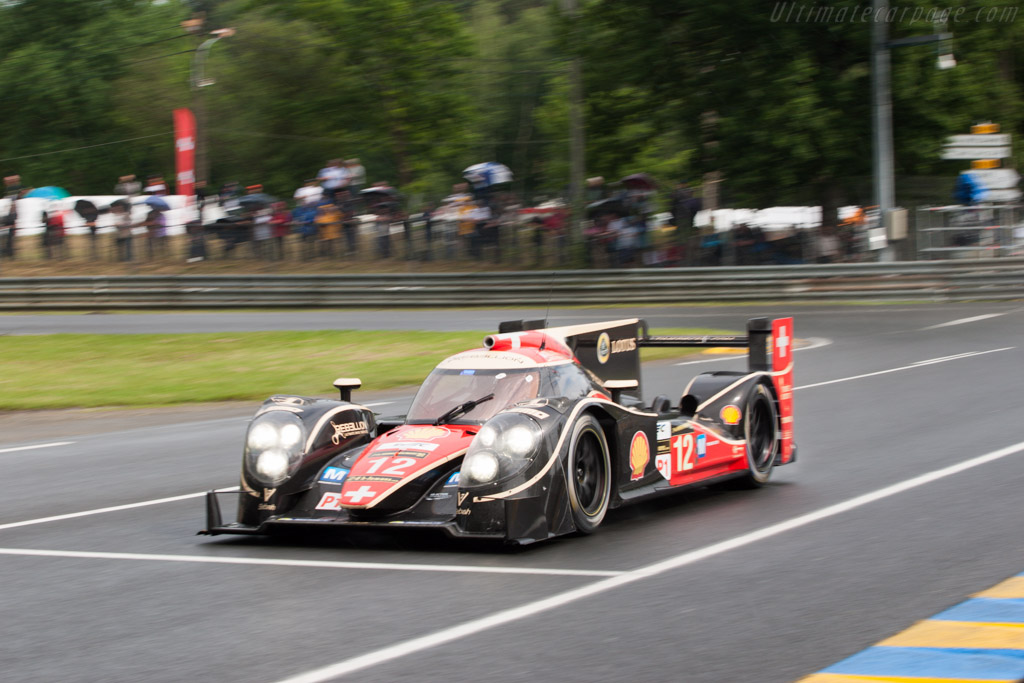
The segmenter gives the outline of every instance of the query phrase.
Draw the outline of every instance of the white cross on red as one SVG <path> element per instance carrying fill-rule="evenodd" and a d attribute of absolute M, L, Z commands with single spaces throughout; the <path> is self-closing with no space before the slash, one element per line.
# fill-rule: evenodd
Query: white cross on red
<path fill-rule="evenodd" d="M 358 489 L 354 491 L 348 491 L 343 494 L 344 497 L 349 498 L 352 502 L 357 504 L 361 502 L 363 498 L 371 498 L 375 495 L 372 488 L 367 485 L 363 485 Z"/>
<path fill-rule="evenodd" d="M 791 339 L 788 335 L 784 326 L 779 328 L 779 333 L 775 340 L 779 353 L 780 358 L 786 357 Z"/>

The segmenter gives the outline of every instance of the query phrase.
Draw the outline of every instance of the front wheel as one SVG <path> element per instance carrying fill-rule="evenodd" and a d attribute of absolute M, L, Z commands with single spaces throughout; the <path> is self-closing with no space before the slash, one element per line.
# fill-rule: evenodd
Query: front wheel
<path fill-rule="evenodd" d="M 609 507 L 611 484 L 611 464 L 609 450 L 604 433 L 596 419 L 590 414 L 581 417 L 573 427 L 567 464 L 567 484 L 572 518 L 578 532 L 586 534 L 592 533 L 600 525 Z"/>

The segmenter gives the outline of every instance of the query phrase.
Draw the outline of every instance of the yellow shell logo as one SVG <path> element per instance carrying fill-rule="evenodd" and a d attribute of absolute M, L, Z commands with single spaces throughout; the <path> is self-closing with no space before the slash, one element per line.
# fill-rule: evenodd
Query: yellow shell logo
<path fill-rule="evenodd" d="M 721 409 L 720 416 L 722 422 L 728 425 L 735 425 L 741 420 L 741 411 L 737 406 L 729 404 Z"/>
<path fill-rule="evenodd" d="M 602 364 L 606 364 L 611 352 L 611 347 L 610 338 L 607 332 L 602 332 L 598 338 L 596 348 L 596 354 L 598 362 Z"/>
<path fill-rule="evenodd" d="M 405 440 L 428 440 L 445 437 L 450 433 L 448 429 L 442 427 L 430 426 L 415 428 L 400 432 L 397 436 Z"/>
<path fill-rule="evenodd" d="M 637 480 L 642 478 L 647 464 L 650 458 L 650 450 L 648 438 L 644 432 L 639 431 L 634 434 L 631 444 L 629 460 L 632 472 L 631 475 L 631 480 Z"/>

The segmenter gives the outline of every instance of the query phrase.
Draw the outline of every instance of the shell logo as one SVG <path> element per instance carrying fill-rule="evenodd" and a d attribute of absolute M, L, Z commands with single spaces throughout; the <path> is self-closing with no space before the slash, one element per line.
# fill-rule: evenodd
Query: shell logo
<path fill-rule="evenodd" d="M 644 476 L 644 471 L 650 459 L 650 448 L 648 439 L 646 435 L 643 431 L 637 431 L 631 440 L 629 461 L 631 468 L 631 480 L 635 481 L 640 479 Z"/>
<path fill-rule="evenodd" d="M 607 332 L 602 332 L 598 338 L 596 346 L 596 353 L 597 359 L 600 364 L 605 364 L 610 356 L 611 352 L 611 345 L 610 338 Z"/>
<path fill-rule="evenodd" d="M 428 426 L 424 427 L 419 427 L 403 431 L 396 435 L 404 440 L 429 440 L 448 436 L 450 432 L 447 428 L 434 426 Z"/>
<path fill-rule="evenodd" d="M 730 404 L 722 408 L 720 412 L 720 418 L 722 422 L 728 425 L 734 425 L 739 423 L 742 414 L 740 410 L 737 406 Z"/>

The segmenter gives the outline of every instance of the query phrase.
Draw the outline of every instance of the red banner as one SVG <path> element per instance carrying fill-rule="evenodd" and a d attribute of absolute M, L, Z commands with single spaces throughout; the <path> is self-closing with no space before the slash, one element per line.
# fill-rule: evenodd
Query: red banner
<path fill-rule="evenodd" d="M 175 137 L 177 194 L 191 196 L 195 194 L 195 135 L 196 129 L 194 114 L 188 108 L 180 108 L 173 111 Z"/>

